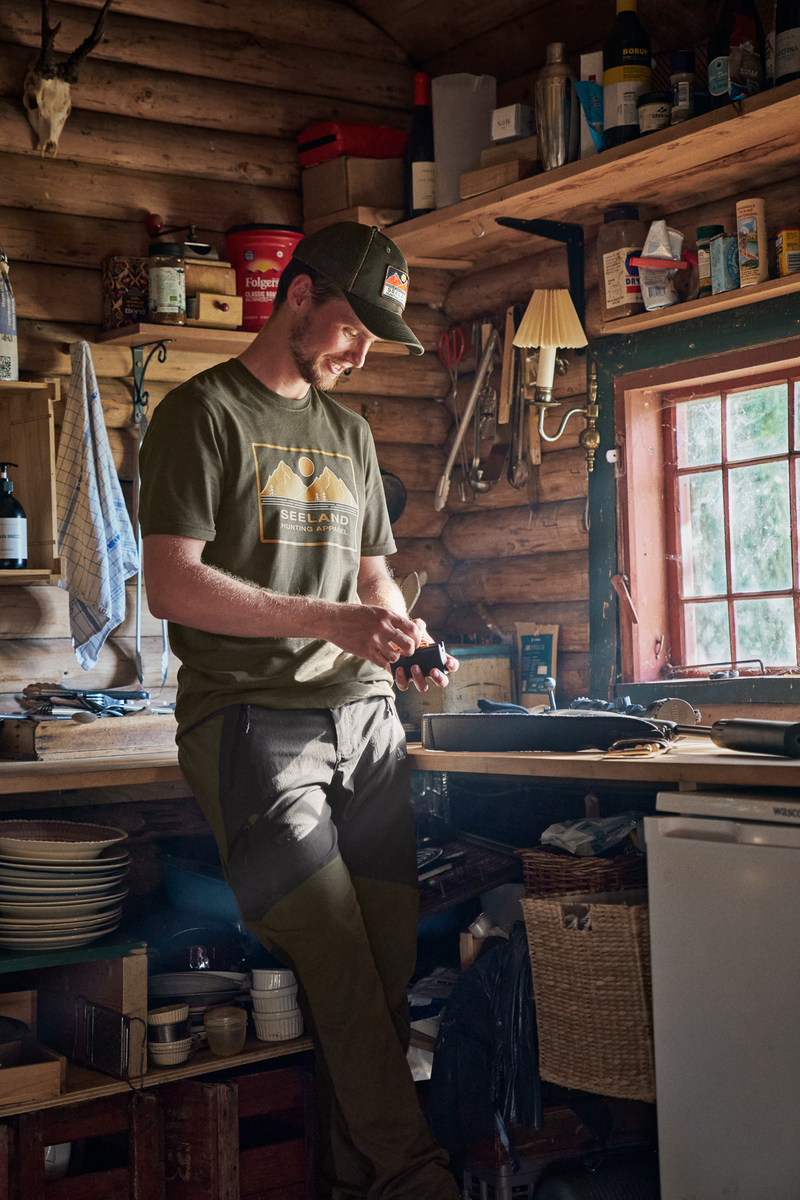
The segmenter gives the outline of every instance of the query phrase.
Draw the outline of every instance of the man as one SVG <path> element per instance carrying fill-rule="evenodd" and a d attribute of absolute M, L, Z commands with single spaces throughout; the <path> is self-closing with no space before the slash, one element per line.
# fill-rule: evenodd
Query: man
<path fill-rule="evenodd" d="M 426 634 L 424 622 L 410 619 L 384 560 L 394 547 L 372 440 L 366 421 L 324 394 L 346 369 L 362 367 L 369 346 L 380 339 L 401 343 L 417 354 L 423 349 L 402 318 L 408 283 L 407 265 L 397 247 L 376 229 L 342 222 L 302 240 L 284 271 L 271 317 L 246 352 L 177 388 L 158 407 L 143 445 L 140 516 L 144 540 L 144 567 L 150 611 L 171 621 L 171 643 L 181 662 L 177 707 L 179 760 L 217 839 L 226 874 L 248 927 L 300 980 L 299 1002 L 316 1047 L 320 1143 L 316 1169 L 317 1196 L 339 1200 L 456 1200 L 458 1189 L 421 1116 L 405 1057 L 409 1036 L 406 986 L 415 962 L 417 897 L 415 847 L 403 734 L 393 707 L 390 664 L 413 652 Z M 410 679 L 398 668 L 398 687 L 428 688 L 417 666 Z M 445 687 L 447 673 L 434 671 L 430 681 Z"/>

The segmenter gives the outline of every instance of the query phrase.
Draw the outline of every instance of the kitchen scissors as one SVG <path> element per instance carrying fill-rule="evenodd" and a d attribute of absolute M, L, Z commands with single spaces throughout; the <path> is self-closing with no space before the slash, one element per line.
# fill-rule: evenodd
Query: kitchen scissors
<path fill-rule="evenodd" d="M 441 333 L 439 341 L 438 352 L 440 360 L 449 372 L 452 383 L 453 394 L 455 395 L 457 389 L 458 365 L 463 357 L 465 345 L 463 334 L 457 326 L 449 333 Z"/>

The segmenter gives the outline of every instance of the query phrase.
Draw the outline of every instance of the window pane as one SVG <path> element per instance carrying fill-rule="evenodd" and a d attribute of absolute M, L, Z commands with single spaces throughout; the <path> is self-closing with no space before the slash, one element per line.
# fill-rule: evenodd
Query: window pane
<path fill-rule="evenodd" d="M 677 458 L 679 467 L 707 465 L 720 462 L 722 454 L 721 425 L 721 400 L 718 396 L 678 404 L 676 410 Z"/>
<path fill-rule="evenodd" d="M 729 620 L 727 603 L 722 601 L 703 604 L 687 604 L 684 608 L 684 621 L 687 665 L 729 661 L 730 655 Z"/>
<path fill-rule="evenodd" d="M 725 594 L 727 587 L 723 522 L 722 478 L 721 470 L 701 474 L 681 476 L 679 484 L 680 531 L 684 596 L 702 596 Z"/>
<path fill-rule="evenodd" d="M 781 383 L 766 387 L 729 394 L 727 400 L 727 458 L 732 461 L 784 453 L 788 452 L 788 399 L 787 384 Z"/>
<path fill-rule="evenodd" d="M 790 588 L 792 584 L 792 568 L 788 477 L 788 460 L 767 464 L 758 464 L 732 469 L 729 474 L 729 506 L 731 537 L 731 565 L 733 591 L 763 591 Z"/>
<path fill-rule="evenodd" d="M 792 599 L 788 597 L 735 601 L 734 606 L 736 633 L 736 654 L 739 659 L 756 657 L 762 659 L 765 665 L 786 666 L 797 664 L 797 651 Z"/>
<path fill-rule="evenodd" d="M 794 382 L 794 412 L 795 416 L 794 425 L 794 450 L 800 449 L 800 382 Z"/>

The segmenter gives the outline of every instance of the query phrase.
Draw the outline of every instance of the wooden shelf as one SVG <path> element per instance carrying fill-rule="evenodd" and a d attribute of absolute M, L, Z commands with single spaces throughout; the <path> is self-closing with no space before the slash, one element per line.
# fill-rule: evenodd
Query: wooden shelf
<path fill-rule="evenodd" d="M 710 314 L 756 303 L 800 291 L 800 273 L 754 285 L 698 299 L 670 307 L 640 314 L 601 325 L 601 335 L 622 334 L 642 332 L 653 327 L 685 321 Z"/>
<path fill-rule="evenodd" d="M 222 1057 L 213 1054 L 208 1050 L 199 1051 L 184 1063 L 174 1067 L 154 1067 L 149 1065 L 145 1075 L 130 1084 L 73 1063 L 67 1062 L 65 1090 L 57 1096 L 14 1104 L 0 1105 L 0 1118 L 35 1109 L 51 1108 L 126 1092 L 133 1086 L 149 1088 L 178 1080 L 216 1072 L 226 1071 L 253 1063 L 289 1056 L 314 1049 L 311 1037 L 305 1036 L 285 1042 L 261 1042 L 250 1036 L 240 1055 Z"/>
<path fill-rule="evenodd" d="M 167 352 L 172 346 L 179 350 L 206 354 L 238 356 L 254 341 L 256 334 L 235 330 L 141 323 L 99 333 L 95 342 L 119 346 L 134 347 L 162 341 L 167 342 Z M 370 354 L 408 354 L 406 347 L 386 342 L 377 342 L 370 348 Z"/>
<path fill-rule="evenodd" d="M 652 218 L 711 201 L 753 187 L 755 195 L 762 186 L 800 173 L 800 139 L 796 136 L 800 117 L 800 81 L 793 82 L 645 137 L 620 147 L 391 227 L 391 236 L 413 266 L 436 260 L 441 265 L 448 260 L 467 260 L 479 268 L 501 265 L 553 244 L 494 224 L 497 217 L 546 218 L 589 225 L 597 224 L 603 211 L 621 203 L 635 204 Z"/>
<path fill-rule="evenodd" d="M 59 380 L 47 379 L 33 382 L 0 381 L 0 442 L 3 458 L 19 465 L 13 476 L 14 498 L 19 500 L 27 514 L 28 566 L 25 570 L 0 570 L 0 585 L 46 585 L 56 583 L 61 576 L 61 560 L 57 557 L 54 406 L 61 400 Z"/>

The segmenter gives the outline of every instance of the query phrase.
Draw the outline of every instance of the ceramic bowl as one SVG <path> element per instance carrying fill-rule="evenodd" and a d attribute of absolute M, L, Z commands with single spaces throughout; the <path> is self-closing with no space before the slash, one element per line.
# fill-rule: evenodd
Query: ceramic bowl
<path fill-rule="evenodd" d="M 265 1014 L 254 1011 L 253 1015 L 257 1039 L 265 1041 L 283 1041 L 299 1037 L 303 1030 L 303 1021 L 300 1013 L 297 1009 L 295 1013 L 283 1014 Z"/>

